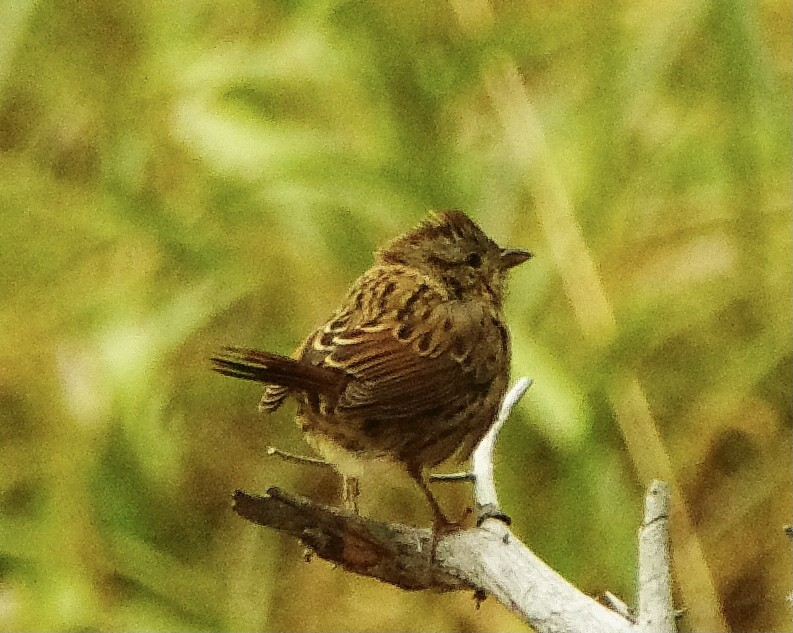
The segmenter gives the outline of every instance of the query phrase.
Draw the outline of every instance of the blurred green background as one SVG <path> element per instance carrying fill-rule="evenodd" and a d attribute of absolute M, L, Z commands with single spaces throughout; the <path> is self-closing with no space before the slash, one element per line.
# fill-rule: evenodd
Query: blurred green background
<path fill-rule="evenodd" d="M 499 243 L 530 248 L 536 259 L 513 274 L 507 312 L 514 339 L 513 373 L 536 380 L 499 441 L 497 484 L 517 535 L 577 586 L 593 595 L 609 590 L 633 602 L 637 534 L 645 485 L 655 476 L 673 481 L 676 594 L 683 630 L 790 630 L 791 546 L 782 529 L 791 519 L 791 19 L 788 1 L 586 3 L 450 2 L 121 1 L 16 2 L 0 3 L 0 452 L 0 630 L 528 630 L 491 598 L 478 611 L 470 594 L 407 593 L 304 558 L 298 543 L 241 521 L 229 508 L 232 490 L 262 491 L 274 484 L 331 504 L 338 498 L 335 476 L 265 457 L 267 445 L 306 453 L 290 407 L 269 418 L 257 415 L 258 387 L 211 374 L 207 357 L 225 343 L 288 352 L 330 314 L 378 245 L 419 222 L 431 208 L 465 208 Z M 363 481 L 363 513 L 427 526 L 430 515 L 418 490 L 403 478 Z M 466 489 L 450 486 L 440 492 L 451 515 L 470 502 Z"/>

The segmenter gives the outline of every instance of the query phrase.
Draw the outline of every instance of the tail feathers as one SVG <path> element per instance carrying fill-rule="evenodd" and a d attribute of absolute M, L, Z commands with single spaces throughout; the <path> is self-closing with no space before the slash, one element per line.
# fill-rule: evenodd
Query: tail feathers
<path fill-rule="evenodd" d="M 313 366 L 295 359 L 271 353 L 236 347 L 227 347 L 217 356 L 211 358 L 214 370 L 227 376 L 284 387 L 294 390 L 312 393 L 337 393 L 346 383 L 347 378 L 344 374 L 333 369 Z"/>

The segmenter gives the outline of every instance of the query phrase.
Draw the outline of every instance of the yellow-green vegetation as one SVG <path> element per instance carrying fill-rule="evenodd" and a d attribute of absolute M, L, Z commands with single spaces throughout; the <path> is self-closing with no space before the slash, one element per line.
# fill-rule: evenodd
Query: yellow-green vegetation
<path fill-rule="evenodd" d="M 781 0 L 605 3 L 427 2 L 141 1 L 18 2 L 0 4 L 0 616 L 1 630 L 527 630 L 491 598 L 478 611 L 470 594 L 409 594 L 304 558 L 299 544 L 243 522 L 229 509 L 232 490 L 262 491 L 275 484 L 332 504 L 340 484 L 332 474 L 265 457 L 266 446 L 306 452 L 288 409 L 268 418 L 256 415 L 259 388 L 210 373 L 208 358 L 221 344 L 238 344 L 288 353 L 333 309 L 378 244 L 414 225 L 432 208 L 465 208 L 498 242 L 532 250 L 536 259 L 513 273 L 507 312 L 514 338 L 514 373 L 536 381 L 499 441 L 497 484 L 517 534 L 572 582 L 591 595 L 607 590 L 633 601 L 636 536 L 645 485 L 655 476 L 673 482 L 676 596 L 683 630 L 789 630 L 791 545 L 782 528 L 791 517 L 791 25 L 789 4 Z M 398 477 L 362 482 L 364 514 L 428 525 L 429 511 L 416 487 Z M 445 486 L 442 501 L 453 515 L 470 500 L 463 486 Z"/>

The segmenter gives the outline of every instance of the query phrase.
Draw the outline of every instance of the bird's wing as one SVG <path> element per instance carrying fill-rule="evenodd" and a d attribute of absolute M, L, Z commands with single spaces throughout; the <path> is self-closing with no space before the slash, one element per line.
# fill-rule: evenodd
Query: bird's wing
<path fill-rule="evenodd" d="M 341 393 L 336 406 L 337 413 L 367 420 L 370 425 L 431 417 L 463 408 L 488 391 L 506 355 L 498 354 L 499 336 L 493 341 L 493 324 L 453 312 L 441 303 L 426 319 L 410 321 L 410 328 L 403 328 L 399 323 L 389 326 L 357 327 L 332 336 L 329 353 L 323 360 L 322 365 L 342 370 L 350 376 L 350 381 Z M 487 346 L 488 334 L 493 344 Z"/>
<path fill-rule="evenodd" d="M 333 366 L 341 366 L 354 377 L 340 396 L 337 406 L 338 413 L 350 413 L 357 417 L 385 422 L 411 418 L 421 418 L 436 415 L 462 405 L 472 392 L 488 388 L 488 380 L 476 381 L 477 374 L 447 353 L 432 357 L 417 349 L 415 343 L 406 343 L 399 340 L 389 331 L 377 333 L 341 338 L 338 346 L 326 361 Z"/>

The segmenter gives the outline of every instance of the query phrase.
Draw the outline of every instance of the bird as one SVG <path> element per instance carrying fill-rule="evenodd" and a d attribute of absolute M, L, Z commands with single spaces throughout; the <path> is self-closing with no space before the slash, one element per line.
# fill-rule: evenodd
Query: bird
<path fill-rule="evenodd" d="M 357 510 L 357 483 L 371 460 L 386 459 L 401 465 L 422 490 L 432 511 L 434 535 L 457 528 L 457 523 L 447 518 L 429 487 L 429 469 L 450 458 L 467 459 L 494 421 L 508 384 L 511 355 L 510 333 L 503 316 L 507 272 L 533 257 L 527 250 L 499 247 L 464 211 L 436 211 L 417 226 L 395 238 L 374 253 L 374 264 L 352 284 L 341 304 L 323 324 L 311 332 L 291 356 L 241 347 L 226 347 L 211 359 L 214 370 L 224 375 L 265 384 L 258 410 L 272 414 L 291 396 L 298 401 L 296 420 L 309 444 L 343 475 L 345 502 Z"/>

